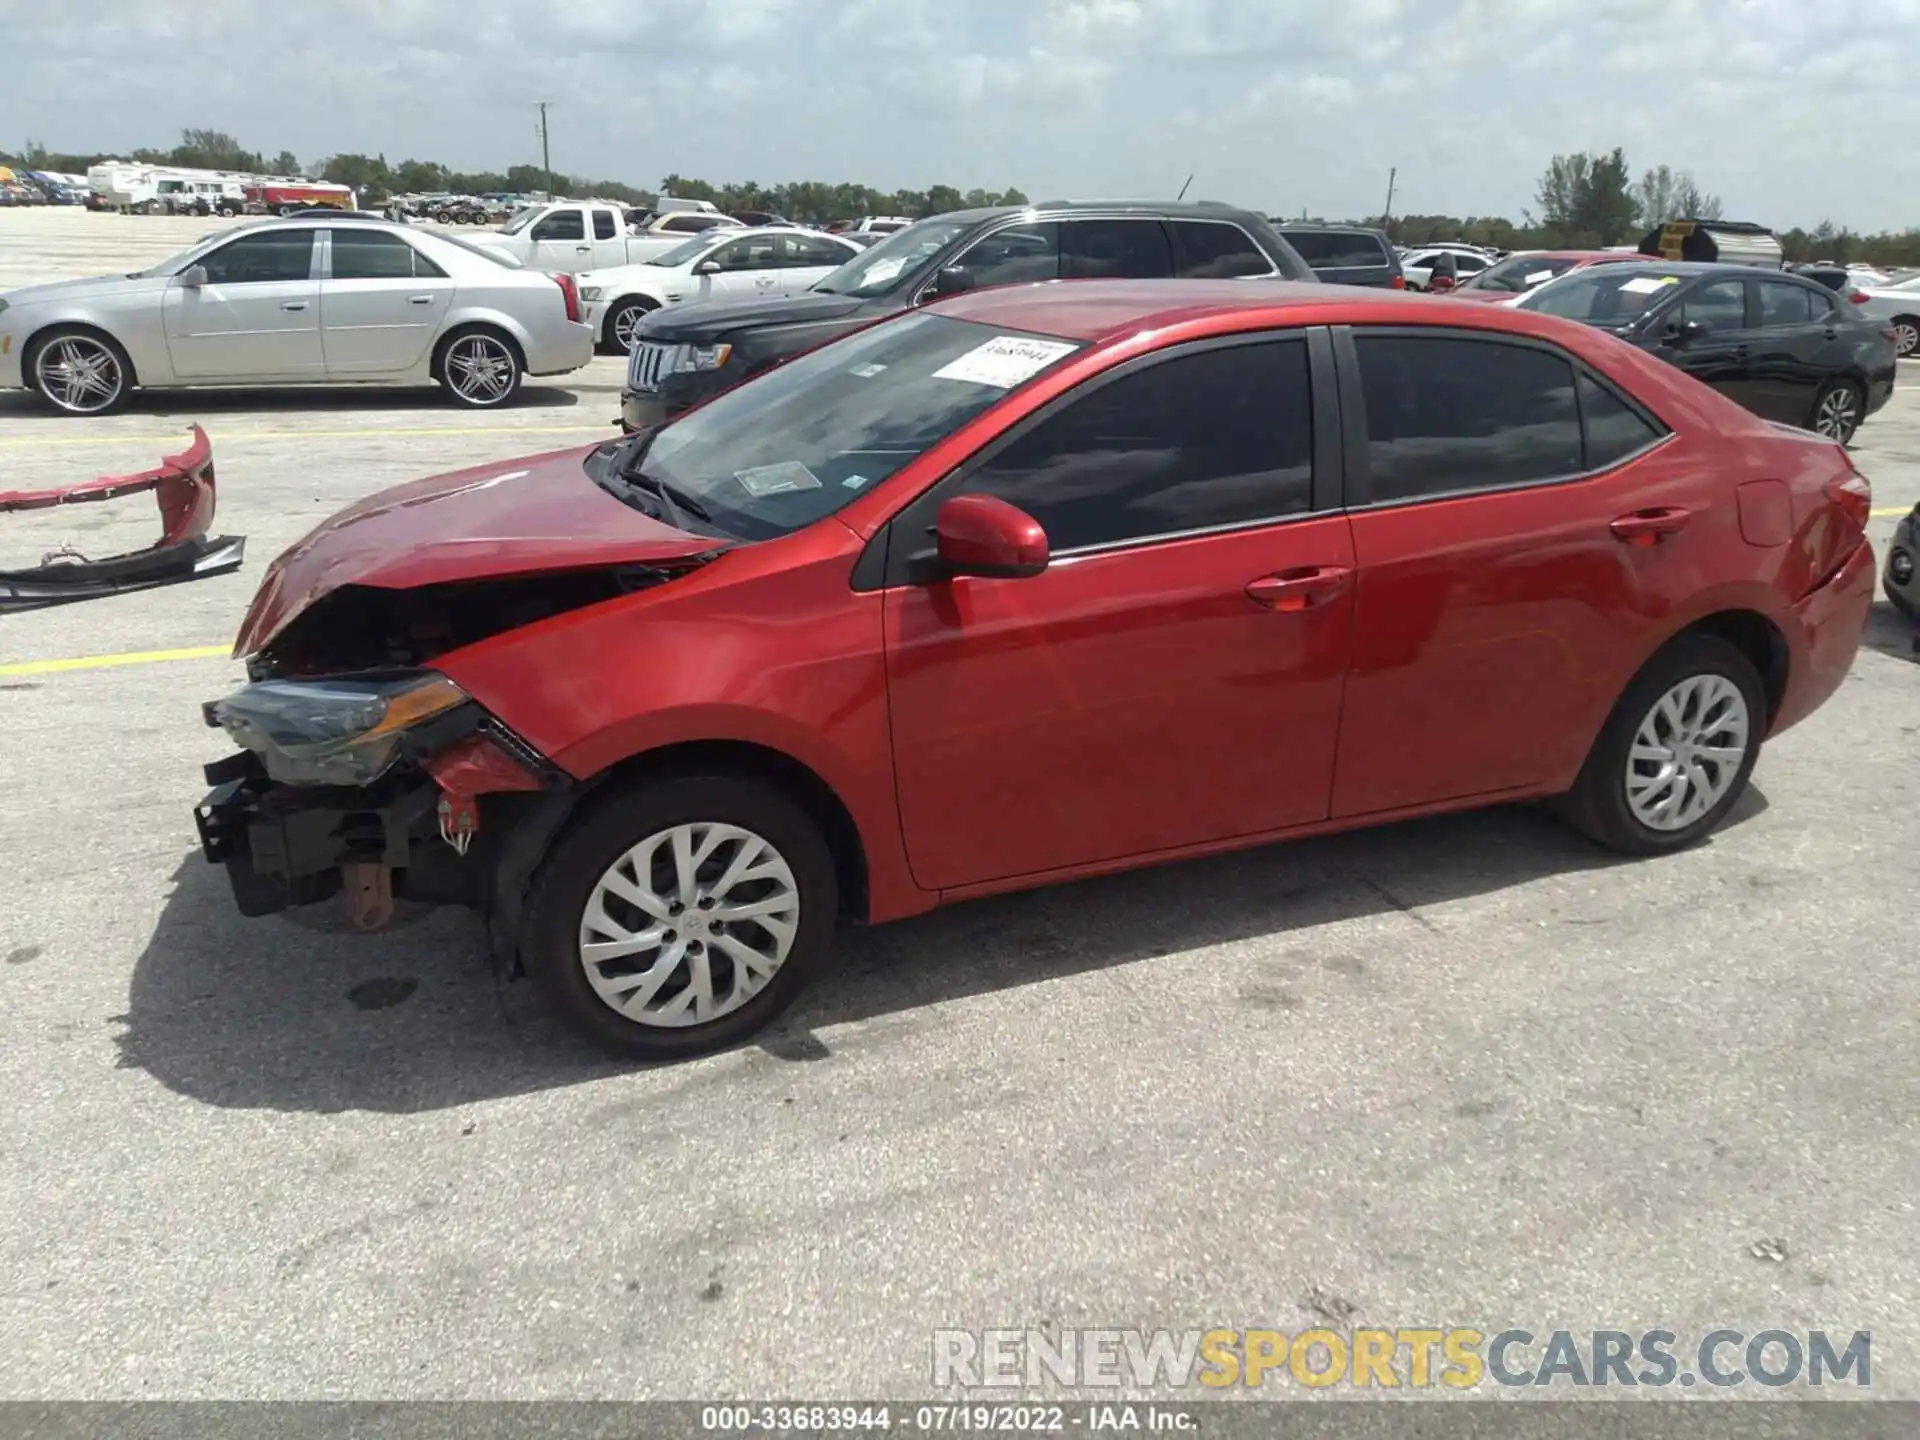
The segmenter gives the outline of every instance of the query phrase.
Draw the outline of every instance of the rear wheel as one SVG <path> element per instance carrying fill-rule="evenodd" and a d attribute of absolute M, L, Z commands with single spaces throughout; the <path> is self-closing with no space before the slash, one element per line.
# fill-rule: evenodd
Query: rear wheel
<path fill-rule="evenodd" d="M 1841 379 L 1828 382 L 1816 399 L 1810 427 L 1819 433 L 1844 445 L 1850 442 L 1864 417 L 1864 395 L 1858 384 L 1852 380 Z"/>
<path fill-rule="evenodd" d="M 1657 855 L 1681 849 L 1700 841 L 1722 821 L 1748 783 L 1768 723 L 1766 699 L 1758 672 L 1743 652 L 1717 635 L 1692 634 L 1680 637 L 1656 655 L 1627 688 L 1601 732 L 1572 791 L 1558 802 L 1564 819 L 1594 841 L 1629 855 Z"/>
<path fill-rule="evenodd" d="M 1920 317 L 1910 316 L 1902 316 L 1895 319 L 1892 327 L 1895 334 L 1896 351 L 1899 358 L 1913 358 L 1920 349 Z"/>
<path fill-rule="evenodd" d="M 837 917 L 837 883 L 830 847 L 809 815 L 782 793 L 755 780 L 715 773 L 652 781 L 606 797 L 564 833 L 534 882 L 521 949 L 530 975 L 565 1022 L 604 1049 L 636 1059 L 673 1059 L 725 1048 L 755 1033 L 791 1004 L 831 943 Z"/>
<path fill-rule="evenodd" d="M 503 335 L 490 330 L 468 330 L 457 333 L 446 344 L 437 367 L 438 378 L 447 396 L 456 403 L 471 408 L 494 408 L 505 404 L 519 389 L 524 372 L 517 351 Z"/>

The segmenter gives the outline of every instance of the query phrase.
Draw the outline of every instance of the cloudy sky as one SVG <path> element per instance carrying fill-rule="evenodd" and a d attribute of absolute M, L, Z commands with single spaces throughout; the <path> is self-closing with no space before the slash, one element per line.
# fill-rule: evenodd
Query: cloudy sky
<path fill-rule="evenodd" d="M 1519 215 L 1553 152 L 1623 146 L 1635 171 L 1662 162 L 1692 171 L 1733 215 L 1783 227 L 1828 219 L 1866 229 L 1920 226 L 1920 0 L 191 0 L 0 0 L 8 64 L 0 95 L 0 137 L 76 152 L 172 144 L 183 125 L 224 129 L 269 155 L 284 147 L 308 161 L 341 150 L 430 158 L 472 170 L 540 159 L 532 102 L 550 99 L 555 169 L 651 185 L 672 171 L 713 180 L 849 179 L 882 187 L 1018 187 L 1040 197 L 1173 194 L 1195 172 L 1192 196 L 1332 217 L 1378 213 L 1397 166 L 1396 212 Z"/>

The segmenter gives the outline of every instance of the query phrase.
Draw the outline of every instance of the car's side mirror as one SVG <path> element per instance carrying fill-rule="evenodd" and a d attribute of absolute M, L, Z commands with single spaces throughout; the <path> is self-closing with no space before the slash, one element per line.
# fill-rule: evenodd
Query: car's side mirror
<path fill-rule="evenodd" d="M 973 271 L 967 266 L 956 265 L 942 268 L 936 276 L 932 292 L 936 298 L 963 293 L 976 287 L 977 279 Z"/>
<path fill-rule="evenodd" d="M 183 271 L 179 277 L 180 284 L 184 287 L 197 289 L 203 287 L 209 283 L 209 276 L 205 266 L 196 264 Z"/>
<path fill-rule="evenodd" d="M 940 571 L 947 576 L 974 576 L 984 578 L 1027 578 L 1042 573 L 1050 563 L 1050 544 L 1043 528 L 1034 518 L 1007 502 L 985 494 L 967 494 L 950 498 L 940 506 L 935 519 L 936 552 Z"/>
<path fill-rule="evenodd" d="M 700 262 L 693 267 L 692 273 L 697 276 L 709 276 L 721 273 L 722 267 L 717 260 L 708 259 Z"/>
<path fill-rule="evenodd" d="M 1711 329 L 1703 322 L 1697 320 L 1669 321 L 1664 333 L 1666 340 L 1676 348 L 1683 347 L 1707 336 Z"/>

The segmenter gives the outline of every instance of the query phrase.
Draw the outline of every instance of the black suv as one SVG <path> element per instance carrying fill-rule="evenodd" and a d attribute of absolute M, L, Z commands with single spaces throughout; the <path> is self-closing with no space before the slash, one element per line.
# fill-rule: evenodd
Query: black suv
<path fill-rule="evenodd" d="M 1280 234 L 1314 271 L 1317 278 L 1325 283 L 1405 289 L 1404 273 L 1397 253 L 1385 231 L 1358 226 L 1282 222 L 1277 225 Z"/>
<path fill-rule="evenodd" d="M 1071 278 L 1262 278 L 1313 281 L 1315 272 L 1258 214 L 1216 204 L 1074 201 L 958 211 L 925 219 L 894 233 L 797 296 L 706 301 L 653 312 L 643 321 L 630 354 L 620 422 L 627 431 L 649 428 L 803 350 L 930 300 L 986 286 Z"/>

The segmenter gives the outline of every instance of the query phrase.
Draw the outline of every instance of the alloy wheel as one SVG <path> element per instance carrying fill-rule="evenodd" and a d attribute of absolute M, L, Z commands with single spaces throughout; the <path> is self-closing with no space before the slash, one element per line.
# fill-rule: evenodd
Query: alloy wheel
<path fill-rule="evenodd" d="M 637 338 L 637 332 L 649 311 L 640 306 L 627 306 L 618 311 L 613 318 L 612 326 L 614 339 L 622 353 L 630 352 Z"/>
<path fill-rule="evenodd" d="M 1896 350 L 1897 356 L 1901 358 L 1913 357 L 1920 349 L 1920 322 L 1902 320 L 1896 322 L 1894 326 Z"/>
<path fill-rule="evenodd" d="M 1851 385 L 1838 385 L 1821 398 L 1815 417 L 1815 429 L 1819 434 L 1844 443 L 1851 439 L 1860 422 L 1860 401 Z"/>
<path fill-rule="evenodd" d="M 1684 679 L 1667 690 L 1653 705 L 1636 730 L 1629 754 L 1625 784 L 1629 809 L 1642 824 L 1661 833 L 1681 830 L 1697 822 L 1725 797 L 1738 777 L 1750 746 L 1751 729 L 1748 705 L 1740 688 L 1720 673 L 1704 673 Z"/>
<path fill-rule="evenodd" d="M 447 353 L 444 363 L 449 385 L 463 400 L 476 405 L 488 405 L 499 402 L 512 392 L 516 361 L 501 341 L 485 335 L 471 335 L 457 340 Z"/>
<path fill-rule="evenodd" d="M 120 361 L 109 346 L 88 336 L 62 336 L 43 347 L 35 361 L 35 373 L 44 394 L 56 406 L 71 413 L 92 414 L 104 411 L 118 400 L 126 382 Z"/>
<path fill-rule="evenodd" d="M 580 961 L 589 984 L 602 1001 L 626 1019 L 649 1027 L 680 1028 L 709 1023 L 737 1010 L 766 988 L 787 960 L 799 928 L 801 897 L 792 867 L 771 843 L 749 830 L 729 824 L 696 822 L 676 825 L 650 835 L 624 853 L 603 874 L 587 897 L 578 935 Z"/>

